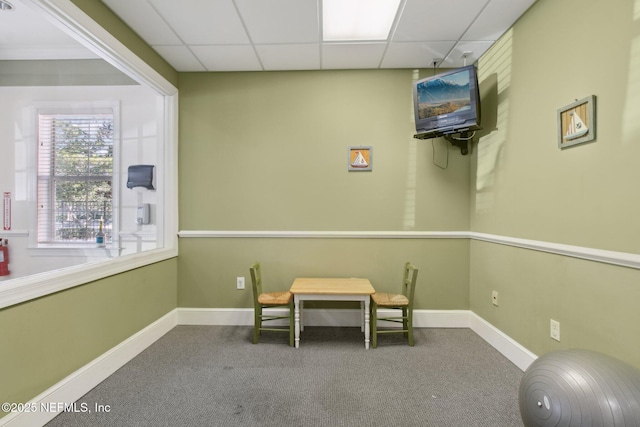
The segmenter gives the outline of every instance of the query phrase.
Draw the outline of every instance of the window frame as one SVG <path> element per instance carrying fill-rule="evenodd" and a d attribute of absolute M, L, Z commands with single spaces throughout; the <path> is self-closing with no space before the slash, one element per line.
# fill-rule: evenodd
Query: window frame
<path fill-rule="evenodd" d="M 163 98 L 158 115 L 162 122 L 159 138 L 161 149 L 160 153 L 158 179 L 163 183 L 163 189 L 158 202 L 162 207 L 162 215 L 158 217 L 159 240 L 157 249 L 107 260 L 99 263 L 89 263 L 5 281 L 0 288 L 0 309 L 28 301 L 151 264 L 172 259 L 178 256 L 178 98 L 178 88 L 108 32 L 71 2 L 60 2 L 53 0 L 26 0 L 57 24 L 70 36 L 90 48 L 100 56 L 142 84 L 146 85 Z"/>
<path fill-rule="evenodd" d="M 116 101 L 84 101 L 80 102 L 64 101 L 39 102 L 31 107 L 31 125 L 33 140 L 30 144 L 29 158 L 32 165 L 30 177 L 31 199 L 35 202 L 34 209 L 30 210 L 29 225 L 29 241 L 28 246 L 31 255 L 77 256 L 81 254 L 89 256 L 104 256 L 105 251 L 111 256 L 117 256 L 119 237 L 120 213 L 120 166 L 121 132 L 120 103 Z M 38 213 L 38 200 L 39 168 L 38 164 L 39 150 L 39 116 L 43 114 L 71 114 L 78 115 L 103 113 L 108 110 L 113 116 L 113 148 L 112 171 L 112 224 L 111 239 L 106 248 L 98 248 L 92 241 L 76 242 L 39 242 Z"/>

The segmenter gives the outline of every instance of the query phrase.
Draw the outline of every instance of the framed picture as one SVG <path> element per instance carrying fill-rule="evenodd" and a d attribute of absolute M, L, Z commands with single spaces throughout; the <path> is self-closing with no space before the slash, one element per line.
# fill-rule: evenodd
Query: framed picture
<path fill-rule="evenodd" d="M 590 96 L 576 101 L 558 110 L 558 147 L 562 149 L 595 140 L 596 132 L 595 95 Z"/>
<path fill-rule="evenodd" d="M 348 149 L 348 171 L 372 171 L 372 146 L 350 146 Z"/>

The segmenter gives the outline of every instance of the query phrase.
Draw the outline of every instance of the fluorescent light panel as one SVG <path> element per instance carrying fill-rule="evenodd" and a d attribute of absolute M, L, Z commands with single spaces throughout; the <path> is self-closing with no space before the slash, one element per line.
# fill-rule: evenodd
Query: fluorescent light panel
<path fill-rule="evenodd" d="M 360 41 L 387 40 L 401 0 L 323 0 L 323 41 Z"/>

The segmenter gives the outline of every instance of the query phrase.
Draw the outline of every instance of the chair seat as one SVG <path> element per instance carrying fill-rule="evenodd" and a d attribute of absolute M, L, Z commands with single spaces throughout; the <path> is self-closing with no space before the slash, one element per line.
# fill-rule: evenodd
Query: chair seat
<path fill-rule="evenodd" d="M 377 293 L 372 294 L 371 297 L 375 303 L 379 306 L 397 307 L 402 306 L 408 306 L 409 302 L 408 298 L 401 294 L 381 293 L 375 292 Z"/>
<path fill-rule="evenodd" d="M 378 334 L 382 334 L 401 333 L 408 338 L 409 347 L 414 345 L 413 332 L 413 312 L 414 294 L 417 277 L 418 269 L 409 262 L 406 262 L 404 270 L 404 275 L 402 287 L 402 291 L 400 294 L 384 293 L 377 292 L 371 295 L 371 321 L 372 343 L 373 348 L 377 348 L 377 340 Z M 385 327 L 380 331 L 378 327 L 378 320 L 395 323 L 401 323 L 403 328 L 389 328 Z M 381 308 L 385 309 L 382 314 L 378 310 Z M 385 313 L 387 311 L 393 313 Z"/>
<path fill-rule="evenodd" d="M 258 302 L 263 305 L 286 305 L 290 303 L 292 299 L 293 295 L 288 291 L 278 292 L 261 293 L 258 298 Z"/>
<path fill-rule="evenodd" d="M 286 332 L 289 336 L 289 346 L 294 347 L 294 310 L 293 295 L 288 291 L 262 292 L 262 276 L 260 263 L 256 262 L 250 268 L 252 283 L 254 310 L 254 326 L 253 343 L 257 345 L 261 331 L 278 332 Z M 274 313 L 269 310 L 269 313 L 262 312 L 264 307 L 288 307 L 288 313 Z M 264 327 L 263 325 L 268 322 L 281 322 L 285 319 L 288 319 L 288 328 L 276 324 L 272 327 Z"/>

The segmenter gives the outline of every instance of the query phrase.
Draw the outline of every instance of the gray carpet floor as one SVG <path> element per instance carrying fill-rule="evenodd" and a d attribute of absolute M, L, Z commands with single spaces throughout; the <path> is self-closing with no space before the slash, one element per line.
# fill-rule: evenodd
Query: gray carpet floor
<path fill-rule="evenodd" d="M 469 329 L 415 329 L 415 347 L 409 347 L 399 333 L 380 337 L 377 349 L 365 350 L 360 328 L 306 327 L 298 350 L 288 346 L 287 334 L 264 332 L 258 345 L 251 344 L 252 326 L 178 326 L 172 330 L 80 399 L 78 405 L 84 404 L 92 410 L 97 405 L 108 406 L 110 412 L 62 413 L 47 426 L 382 426 L 522 426 L 518 403 L 518 386 L 523 372 Z"/>

